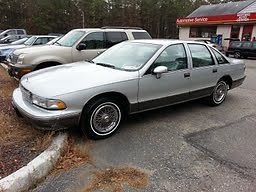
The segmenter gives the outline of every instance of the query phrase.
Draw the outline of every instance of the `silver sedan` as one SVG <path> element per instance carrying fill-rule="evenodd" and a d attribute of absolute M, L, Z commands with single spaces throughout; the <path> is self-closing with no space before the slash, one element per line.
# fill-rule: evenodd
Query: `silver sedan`
<path fill-rule="evenodd" d="M 243 61 L 228 58 L 217 50 L 203 43 L 168 40 L 136 40 L 121 43 L 109 49 L 91 61 L 63 65 L 37 71 L 24 76 L 21 80 L 19 88 L 14 91 L 13 96 L 13 105 L 17 112 L 38 127 L 52 130 L 63 129 L 78 126 L 92 139 L 100 139 L 108 137 L 114 133 L 120 127 L 120 123 L 127 115 L 171 105 L 199 98 L 206 98 L 210 105 L 215 106 L 219 105 L 224 102 L 228 91 L 242 84 L 245 78 L 245 66 Z"/>

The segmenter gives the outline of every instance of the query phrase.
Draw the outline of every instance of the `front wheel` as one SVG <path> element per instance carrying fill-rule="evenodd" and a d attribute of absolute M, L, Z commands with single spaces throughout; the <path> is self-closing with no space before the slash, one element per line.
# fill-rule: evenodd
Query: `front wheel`
<path fill-rule="evenodd" d="M 217 106 L 221 104 L 225 101 L 228 91 L 228 86 L 226 82 L 222 80 L 218 82 L 214 89 L 212 94 L 208 97 L 208 103 L 212 106 Z"/>
<path fill-rule="evenodd" d="M 240 59 L 241 57 L 241 53 L 240 52 L 236 52 L 235 51 L 234 56 L 236 59 Z"/>
<path fill-rule="evenodd" d="M 105 98 L 103 98 L 98 100 L 91 105 L 87 106 L 82 115 L 81 122 L 81 127 L 83 131 L 89 138 L 94 139 L 103 139 L 109 137 L 116 132 L 116 131 L 119 127 L 122 119 L 123 114 L 121 105 L 116 101 L 111 99 Z"/>

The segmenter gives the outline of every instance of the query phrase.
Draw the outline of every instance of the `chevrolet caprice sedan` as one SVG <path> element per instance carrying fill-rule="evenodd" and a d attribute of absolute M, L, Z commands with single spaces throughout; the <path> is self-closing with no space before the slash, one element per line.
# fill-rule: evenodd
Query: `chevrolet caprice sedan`
<path fill-rule="evenodd" d="M 245 78 L 245 65 L 243 61 L 228 58 L 217 50 L 203 43 L 168 40 L 135 40 L 121 43 L 111 48 L 94 59 L 89 62 L 81 62 L 44 69 L 26 75 L 21 79 L 19 88 L 16 89 L 13 94 L 13 105 L 18 113 L 39 127 L 54 130 L 78 126 L 92 139 L 100 139 L 108 137 L 117 131 L 123 118 L 128 115 L 201 98 L 206 98 L 210 105 L 215 106 L 219 105 L 224 102 L 229 90 L 242 84 Z"/>

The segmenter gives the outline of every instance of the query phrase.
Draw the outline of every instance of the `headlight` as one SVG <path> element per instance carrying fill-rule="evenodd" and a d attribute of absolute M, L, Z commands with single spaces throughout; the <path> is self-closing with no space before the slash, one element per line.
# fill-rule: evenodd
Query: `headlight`
<path fill-rule="evenodd" d="M 23 54 L 19 55 L 19 56 L 17 60 L 17 64 L 22 64 L 25 56 L 26 55 Z"/>
<path fill-rule="evenodd" d="M 63 101 L 59 100 L 51 99 L 47 99 L 34 95 L 32 95 L 32 103 L 37 106 L 41 107 L 45 109 L 54 110 L 62 110 L 66 109 L 66 105 Z"/>

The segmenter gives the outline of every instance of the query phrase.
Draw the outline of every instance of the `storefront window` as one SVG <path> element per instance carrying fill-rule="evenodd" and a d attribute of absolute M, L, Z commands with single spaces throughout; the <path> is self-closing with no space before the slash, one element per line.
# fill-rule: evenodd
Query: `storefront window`
<path fill-rule="evenodd" d="M 233 24 L 231 31 L 231 38 L 239 38 L 240 28 L 240 26 L 234 25 Z"/>
<path fill-rule="evenodd" d="M 190 30 L 190 37 L 193 38 L 210 38 L 214 35 L 216 35 L 217 27 L 218 26 L 207 26 L 203 27 L 191 27 Z"/>

